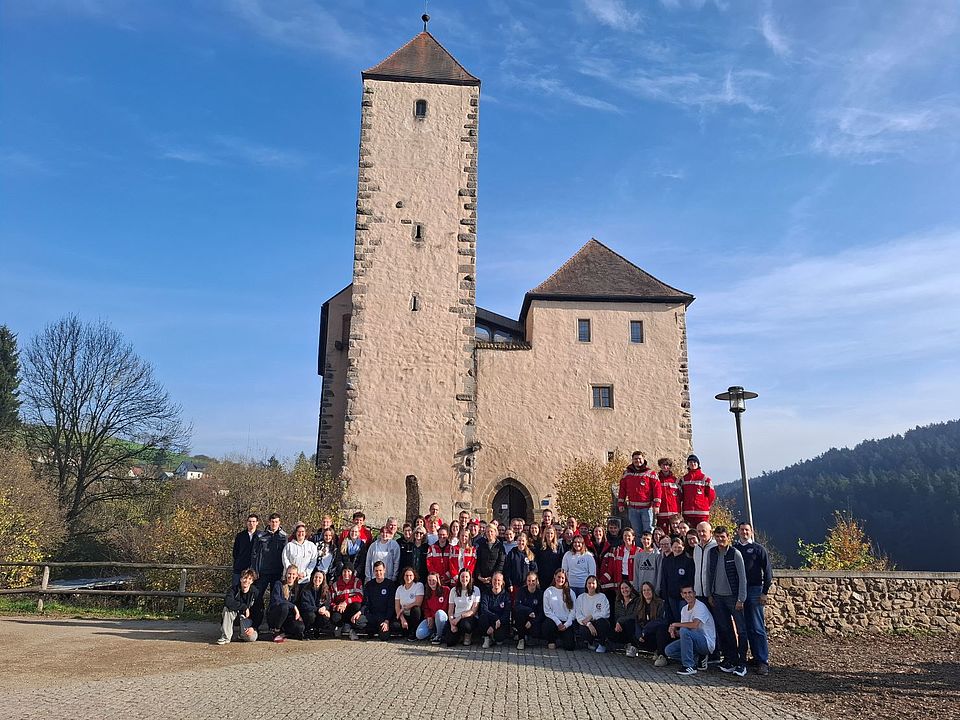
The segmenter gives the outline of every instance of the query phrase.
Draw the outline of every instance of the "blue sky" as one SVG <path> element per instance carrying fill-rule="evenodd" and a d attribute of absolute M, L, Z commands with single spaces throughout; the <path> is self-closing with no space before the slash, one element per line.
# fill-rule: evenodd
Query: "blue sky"
<path fill-rule="evenodd" d="M 481 80 L 478 303 L 516 317 L 523 296 L 593 236 L 670 284 L 698 296 L 688 315 L 696 451 L 718 482 L 738 478 L 733 419 L 713 395 L 736 383 L 761 393 L 744 418 L 749 472 L 774 470 L 820 452 L 960 415 L 960 271 L 960 7 L 954 2 L 749 2 L 584 0 L 430 1 L 431 32 Z M 361 72 L 419 32 L 422 3 L 379 0 L 170 0 L 6 0 L 0 7 L 0 316 L 25 342 L 46 324 L 69 312 L 110 321 L 131 340 L 193 422 L 195 452 L 289 454 L 314 448 L 320 383 L 315 371 L 319 305 L 350 281 Z"/>

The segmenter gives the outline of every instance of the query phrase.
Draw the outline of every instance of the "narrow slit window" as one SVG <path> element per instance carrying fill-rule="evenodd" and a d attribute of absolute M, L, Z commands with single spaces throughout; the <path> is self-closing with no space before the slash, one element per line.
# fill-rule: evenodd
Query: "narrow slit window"
<path fill-rule="evenodd" d="M 415 118 L 420 119 L 425 119 L 427 112 L 427 101 L 423 99 L 420 99 L 415 102 Z"/>
<path fill-rule="evenodd" d="M 577 329 L 578 327 L 578 341 L 582 343 L 589 343 L 591 340 L 591 324 L 589 319 L 578 319 Z"/>
<path fill-rule="evenodd" d="M 644 334 L 643 321 L 630 321 L 630 342 L 634 344 L 640 344 L 644 342 Z"/>
<path fill-rule="evenodd" d="M 419 223 L 415 223 L 413 227 L 413 239 L 416 241 L 420 241 L 424 239 L 424 232 L 423 225 Z"/>
<path fill-rule="evenodd" d="M 411 311 L 415 312 L 421 310 L 421 300 L 418 294 L 414 294 L 411 296 L 410 307 Z"/>

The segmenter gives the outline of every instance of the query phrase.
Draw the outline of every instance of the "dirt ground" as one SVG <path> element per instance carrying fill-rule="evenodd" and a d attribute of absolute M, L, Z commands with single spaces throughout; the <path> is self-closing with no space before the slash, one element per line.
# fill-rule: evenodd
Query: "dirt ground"
<path fill-rule="evenodd" d="M 878 634 L 860 638 L 799 637 L 791 636 L 771 641 L 771 674 L 765 678 L 750 673 L 746 678 L 751 686 L 788 706 L 793 706 L 828 719 L 871 718 L 895 718 L 899 720 L 960 718 L 960 638 L 953 636 L 896 637 Z"/>
<path fill-rule="evenodd" d="M 742 681 L 784 706 L 795 707 L 829 720 L 854 717 L 896 718 L 900 720 L 960 718 L 960 638 L 949 636 L 912 638 L 872 635 L 864 638 L 786 637 L 771 641 L 771 674 L 765 678 L 751 673 Z M 290 654 L 311 652 L 311 643 L 288 642 L 280 646 L 269 643 L 212 645 L 218 633 L 214 623 L 111 620 L 84 620 L 68 618 L 0 617 L 0 647 L 14 651 L 0 654 L 0 690 L 43 687 L 60 684 L 67 678 L 73 681 L 115 678 L 120 667 L 126 677 L 147 676 L 189 667 L 197 669 L 228 666 Z"/>

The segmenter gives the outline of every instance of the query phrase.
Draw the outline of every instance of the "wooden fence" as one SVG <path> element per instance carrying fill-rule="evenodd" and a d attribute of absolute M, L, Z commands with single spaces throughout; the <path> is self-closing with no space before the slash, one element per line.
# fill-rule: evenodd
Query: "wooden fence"
<path fill-rule="evenodd" d="M 0 567 L 30 567 L 41 568 L 41 580 L 39 585 L 17 588 L 0 588 L 0 595 L 16 594 L 23 595 L 38 595 L 37 610 L 43 611 L 46 596 L 67 595 L 135 596 L 177 598 L 177 613 L 183 613 L 185 598 L 197 598 L 210 599 L 222 597 L 222 593 L 194 592 L 186 592 L 188 571 L 203 571 L 232 572 L 232 567 L 226 566 L 150 563 L 84 562 L 48 562 L 38 563 L 16 562 L 0 562 Z M 103 568 L 106 567 L 120 569 L 157 570 L 180 570 L 178 590 L 111 589 L 104 587 L 60 587 L 50 582 L 51 568 Z M 95 579 L 89 584 L 96 584 Z"/>

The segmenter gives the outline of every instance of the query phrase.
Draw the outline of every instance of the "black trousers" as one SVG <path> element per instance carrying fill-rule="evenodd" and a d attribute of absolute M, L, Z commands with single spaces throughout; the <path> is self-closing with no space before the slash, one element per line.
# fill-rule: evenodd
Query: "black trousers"
<path fill-rule="evenodd" d="M 619 622 L 622 629 L 619 633 L 615 629 L 616 623 L 613 623 L 609 638 L 612 641 L 621 644 L 633 644 L 636 640 L 635 636 L 636 624 L 635 619 L 630 619 L 622 618 Z"/>
<path fill-rule="evenodd" d="M 361 604 L 354 602 L 347 605 L 342 613 L 335 610 L 331 611 L 331 622 L 336 627 L 345 624 L 350 624 L 353 629 L 362 628 L 361 616 L 355 624 L 349 620 L 361 609 Z"/>
<path fill-rule="evenodd" d="M 456 630 L 452 629 L 452 624 L 448 623 L 445 632 L 445 639 L 448 646 L 452 646 L 461 641 L 464 635 L 469 634 L 473 634 L 477 627 L 476 617 L 469 617 L 459 620 Z"/>
<path fill-rule="evenodd" d="M 579 623 L 579 622 L 574 625 L 577 631 L 577 635 L 586 642 L 595 642 L 601 645 L 605 644 L 610 631 L 610 622 L 608 618 L 599 618 L 591 621 L 597 633 L 595 637 L 587 626 Z"/>
<path fill-rule="evenodd" d="M 501 621 L 500 628 L 495 628 L 496 619 L 480 619 L 478 622 L 479 630 L 482 635 L 487 636 L 489 629 L 494 627 L 492 638 L 492 642 L 502 643 L 509 637 L 511 626 L 510 621 Z"/>
<path fill-rule="evenodd" d="M 403 630 L 400 620 L 395 618 L 391 621 L 391 625 L 395 633 L 403 637 L 411 638 L 415 637 L 416 629 L 423 619 L 421 607 L 415 606 L 402 613 L 408 624 L 407 630 Z"/>
<path fill-rule="evenodd" d="M 251 621 L 254 629 L 258 630 L 263 621 L 265 616 L 264 609 L 265 604 L 269 605 L 270 596 L 274 583 L 281 578 L 278 573 L 270 574 L 260 575 L 255 584 L 258 591 L 258 599 L 251 608 Z"/>
<path fill-rule="evenodd" d="M 513 622 L 513 626 L 519 639 L 525 639 L 530 636 L 536 638 L 542 636 L 542 627 L 544 622 L 549 622 L 538 616 L 530 617 L 530 613 L 524 612 L 518 613 L 514 611 Z M 531 627 L 527 629 L 526 625 L 529 621 Z"/>
<path fill-rule="evenodd" d="M 328 617 L 321 615 L 315 611 L 307 611 L 301 613 L 307 633 L 311 634 L 315 637 L 319 637 L 320 633 L 329 633 L 332 629 L 332 617 Z"/>
<path fill-rule="evenodd" d="M 542 628 L 544 639 L 549 643 L 555 643 L 567 650 L 574 650 L 576 642 L 576 631 L 574 625 L 561 632 L 558 630 L 558 626 L 553 620 L 546 618 L 543 623 Z"/>
<path fill-rule="evenodd" d="M 372 638 L 377 637 L 382 640 L 389 640 L 391 632 L 390 627 L 391 616 L 381 617 L 370 615 L 366 617 L 366 625 L 365 629 L 368 636 Z M 387 625 L 387 629 L 383 631 L 382 625 L 385 621 Z"/>
<path fill-rule="evenodd" d="M 642 649 L 654 652 L 661 655 L 665 654 L 665 649 L 671 640 L 668 633 L 669 621 L 662 619 L 656 619 L 648 622 L 643 627 L 638 627 L 636 633 L 638 640 L 638 645 Z"/>
<path fill-rule="evenodd" d="M 267 619 L 268 625 L 271 629 L 280 631 L 285 634 L 298 639 L 303 639 L 305 630 L 305 625 L 303 621 L 295 619 L 295 615 L 287 605 L 272 605 L 267 612 Z"/>

